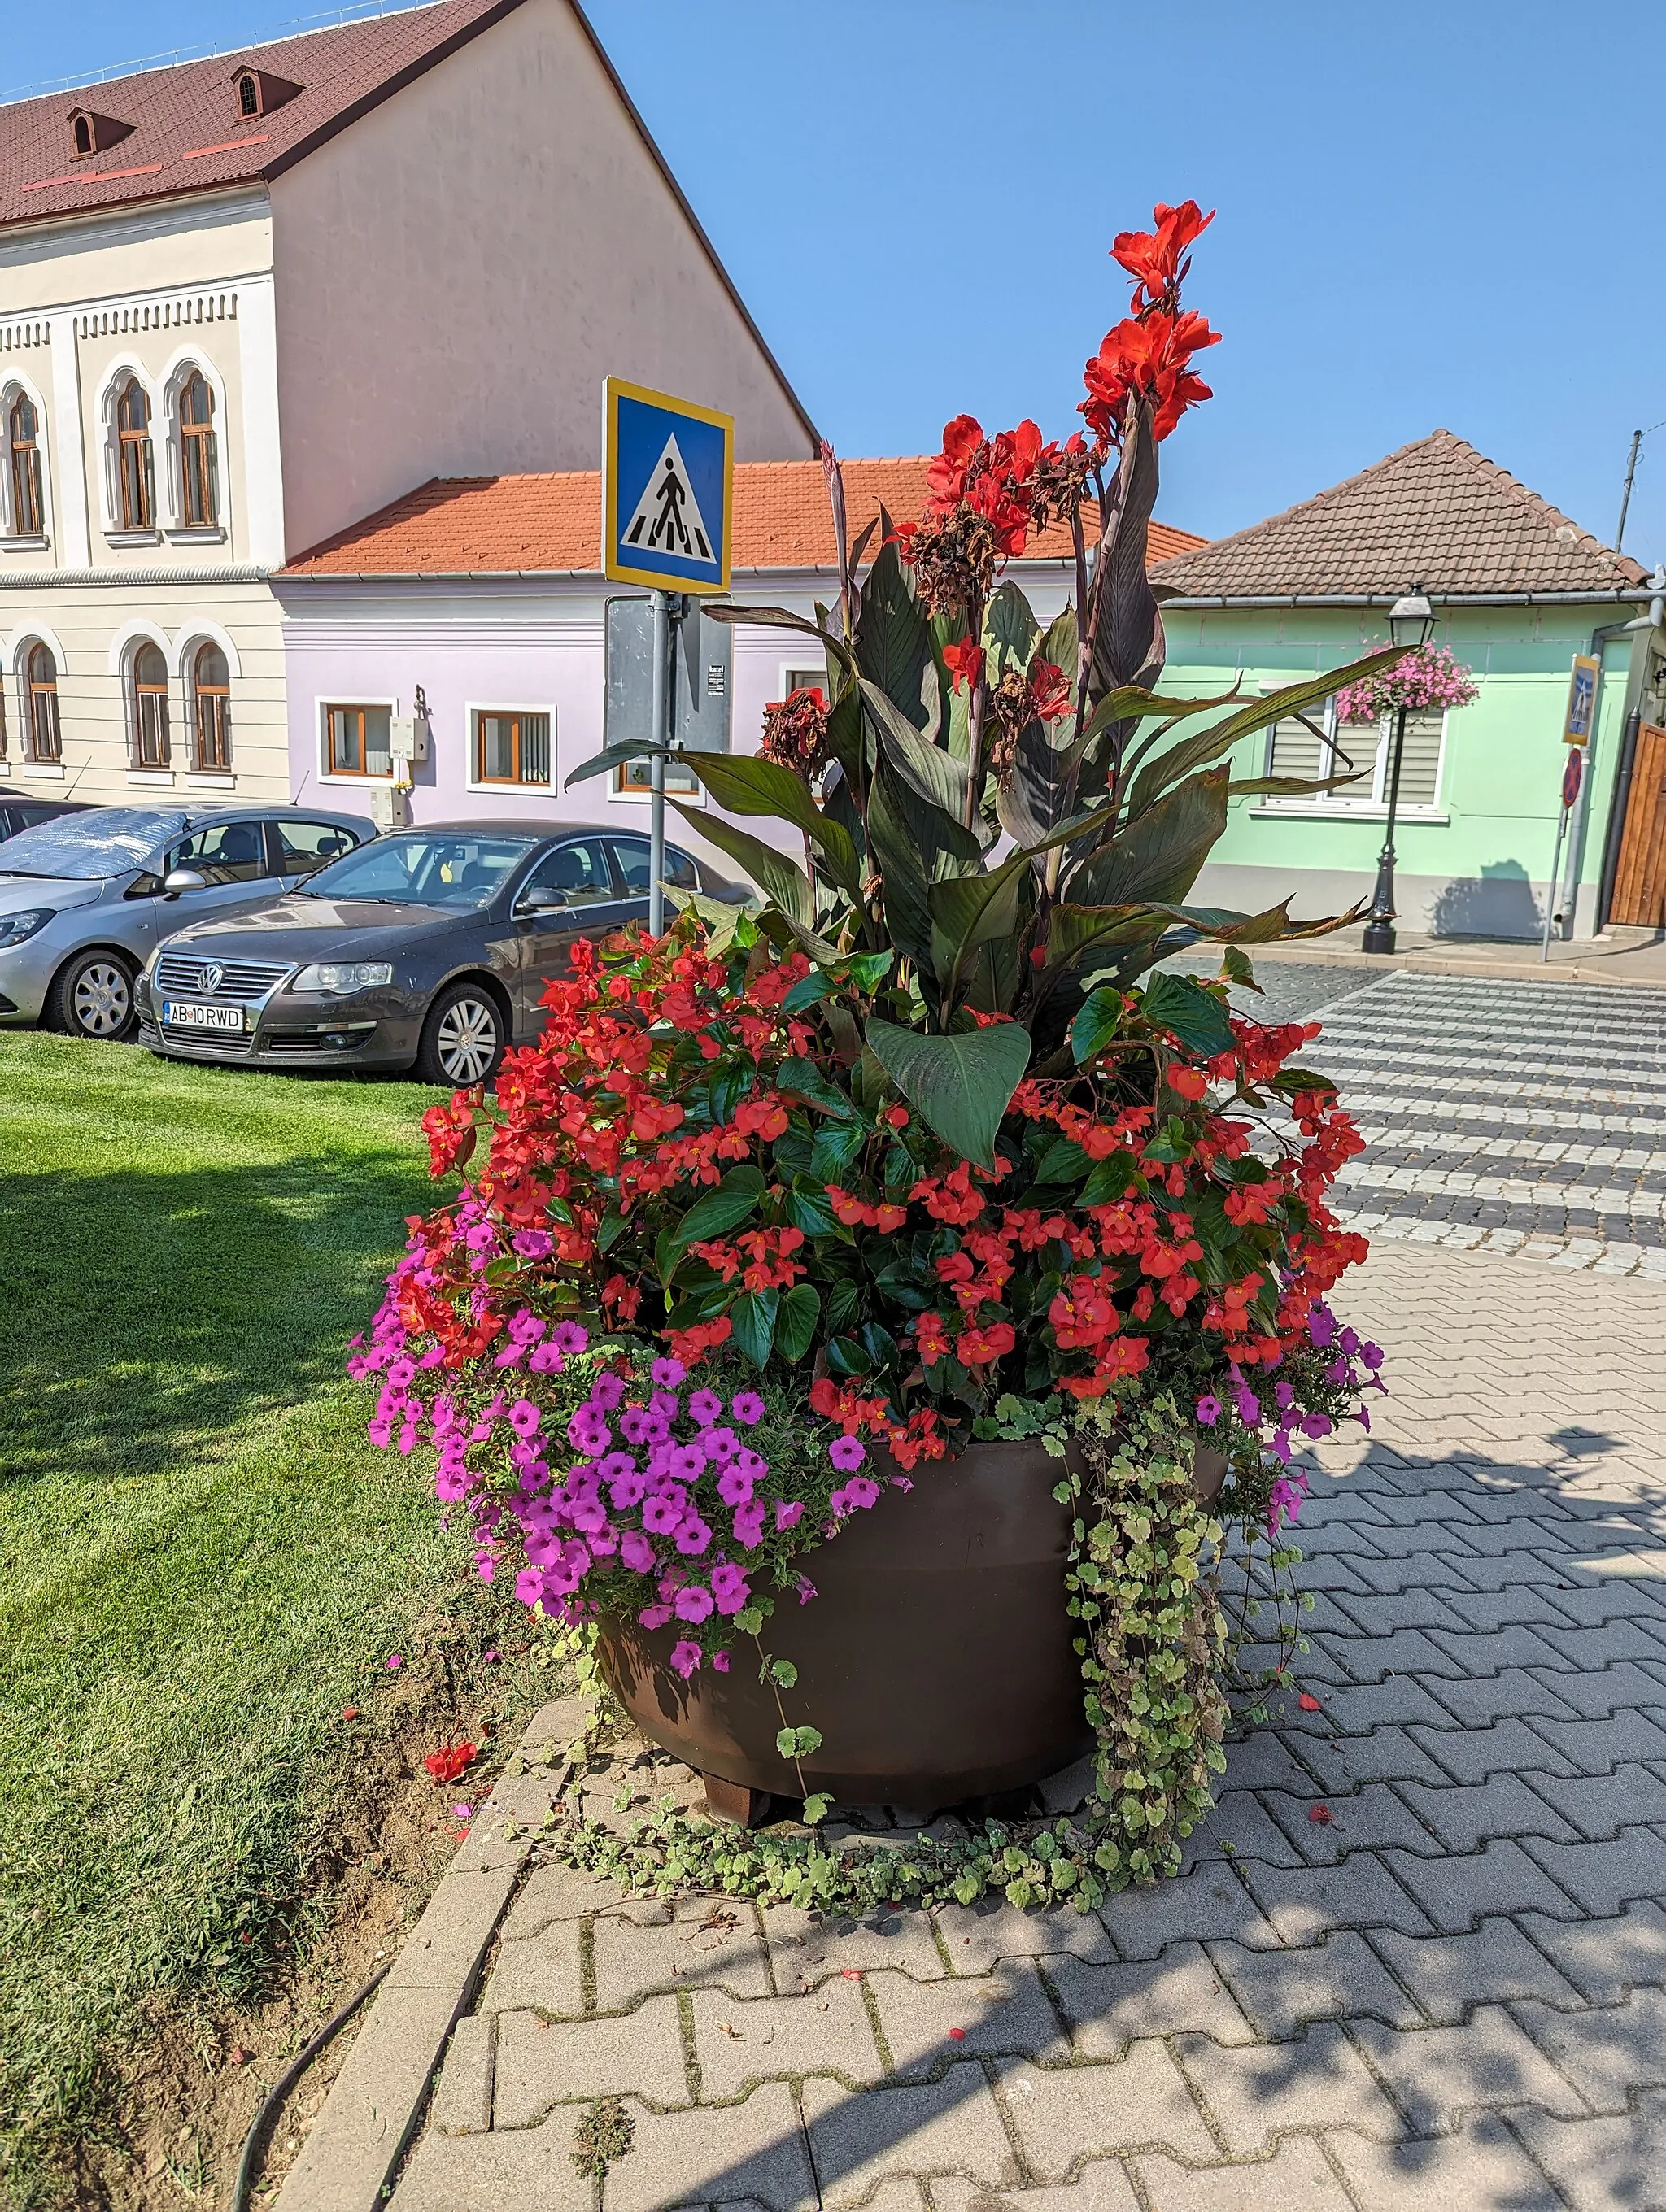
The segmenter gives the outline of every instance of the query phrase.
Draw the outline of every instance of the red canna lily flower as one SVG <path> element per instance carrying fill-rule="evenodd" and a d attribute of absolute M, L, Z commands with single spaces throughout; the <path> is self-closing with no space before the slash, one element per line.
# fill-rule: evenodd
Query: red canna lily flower
<path fill-rule="evenodd" d="M 943 659 L 952 677 L 952 688 L 958 692 L 964 677 L 975 687 L 982 677 L 984 658 L 982 650 L 969 635 L 958 643 L 943 647 Z"/>
<path fill-rule="evenodd" d="M 1188 200 L 1177 208 L 1158 203 L 1153 210 L 1153 233 L 1125 232 L 1116 236 L 1111 251 L 1114 258 L 1136 279 L 1136 305 L 1144 293 L 1146 301 L 1153 304 L 1177 290 L 1189 270 L 1189 258 L 1182 260 L 1189 246 L 1213 219 L 1214 210 L 1204 216 L 1195 200 Z"/>
<path fill-rule="evenodd" d="M 477 1755 L 477 1747 L 471 1742 L 460 1742 L 443 1746 L 425 1758 L 424 1765 L 435 1783 L 442 1786 L 447 1785 L 458 1779 Z"/>

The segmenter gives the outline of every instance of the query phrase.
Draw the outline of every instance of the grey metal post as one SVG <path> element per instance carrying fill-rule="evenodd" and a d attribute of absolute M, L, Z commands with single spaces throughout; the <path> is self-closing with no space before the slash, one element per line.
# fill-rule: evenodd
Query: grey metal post
<path fill-rule="evenodd" d="M 1402 704 L 1397 710 L 1391 760 L 1384 845 L 1380 854 L 1377 877 L 1373 896 L 1373 909 L 1362 939 L 1362 949 L 1368 953 L 1393 953 L 1396 947 L 1395 893 L 1395 849 L 1394 842 L 1408 708 Z"/>
<path fill-rule="evenodd" d="M 672 635 L 669 593 L 657 589 L 653 593 L 654 616 L 652 669 L 653 726 L 650 734 L 657 749 L 651 757 L 650 842 L 648 933 L 657 939 L 664 933 L 665 795 L 666 746 L 671 742 Z"/>

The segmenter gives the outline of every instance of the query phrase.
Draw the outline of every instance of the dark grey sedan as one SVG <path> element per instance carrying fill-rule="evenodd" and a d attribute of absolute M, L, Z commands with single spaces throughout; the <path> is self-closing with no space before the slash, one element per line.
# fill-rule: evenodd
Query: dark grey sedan
<path fill-rule="evenodd" d="M 264 1066 L 414 1069 L 420 1080 L 458 1087 L 490 1080 L 508 1044 L 534 1041 L 542 1028 L 544 988 L 568 969 L 575 940 L 600 938 L 648 915 L 648 839 L 631 834 L 570 825 L 556 829 L 491 822 L 396 831 L 322 869 L 295 892 L 258 909 L 183 930 L 161 945 L 139 982 L 140 1041 L 163 1055 Z M 722 898 L 745 895 L 677 848 L 666 847 L 666 882 Z"/>

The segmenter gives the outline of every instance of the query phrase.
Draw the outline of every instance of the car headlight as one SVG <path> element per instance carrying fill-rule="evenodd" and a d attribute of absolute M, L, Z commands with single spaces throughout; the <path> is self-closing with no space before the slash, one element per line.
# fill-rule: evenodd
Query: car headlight
<path fill-rule="evenodd" d="M 0 916 L 0 950 L 20 945 L 35 933 L 54 917 L 55 909 L 40 908 L 23 910 Z"/>
<path fill-rule="evenodd" d="M 313 991 L 338 995 L 389 984 L 393 975 L 391 963 L 322 963 L 307 966 L 295 976 L 289 988 L 294 991 Z"/>

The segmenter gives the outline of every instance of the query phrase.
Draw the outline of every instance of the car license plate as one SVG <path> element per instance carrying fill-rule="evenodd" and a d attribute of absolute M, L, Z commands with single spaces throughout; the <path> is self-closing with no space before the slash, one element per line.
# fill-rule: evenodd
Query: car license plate
<path fill-rule="evenodd" d="M 244 1027 L 244 1010 L 240 1007 L 165 1000 L 163 1006 L 163 1023 L 168 1026 L 242 1032 Z"/>

